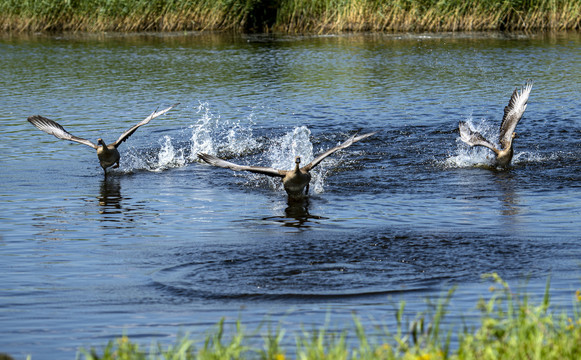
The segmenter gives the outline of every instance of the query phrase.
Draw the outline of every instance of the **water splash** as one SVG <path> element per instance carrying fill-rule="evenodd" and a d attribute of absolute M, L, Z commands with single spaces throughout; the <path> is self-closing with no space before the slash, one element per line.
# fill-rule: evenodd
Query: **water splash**
<path fill-rule="evenodd" d="M 493 166 L 495 158 L 494 153 L 489 149 L 479 146 L 472 147 L 465 143 L 458 137 L 456 140 L 457 147 L 456 151 L 456 155 L 452 155 L 440 163 L 444 168 L 461 168 L 477 166 Z M 498 143 L 499 134 L 498 133 L 498 127 L 489 123 L 484 119 L 474 122 L 471 115 L 465 120 L 472 129 L 480 133 L 493 144 Z"/>
<path fill-rule="evenodd" d="M 208 104 L 206 103 L 201 103 L 198 107 L 197 114 L 202 113 L 201 116 L 196 123 L 189 126 L 191 130 L 190 145 L 190 154 L 187 159 L 190 161 L 195 161 L 199 152 L 203 152 L 213 154 L 215 154 L 215 149 L 212 133 L 219 123 L 220 117 L 216 116 L 212 113 Z"/>
<path fill-rule="evenodd" d="M 208 103 L 200 103 L 194 110 L 197 118 L 192 124 L 172 135 L 165 135 L 158 140 L 159 147 L 141 151 L 133 148 L 125 156 L 122 171 L 126 173 L 142 170 L 158 172 L 173 168 L 183 167 L 198 162 L 198 153 L 203 152 L 229 159 L 242 164 L 267 166 L 278 169 L 293 169 L 295 165 L 295 157 L 300 155 L 302 167 L 313 160 L 315 155 L 314 146 L 311 140 L 311 131 L 305 126 L 300 126 L 279 137 L 271 138 L 255 136 L 253 131 L 254 117 L 253 112 L 245 119 L 234 122 L 222 120 L 220 116 L 213 113 Z M 330 169 L 337 164 L 337 155 L 332 158 L 328 158 L 316 167 L 311 173 L 312 178 L 310 187 L 311 193 L 322 193 L 324 189 L 324 181 Z M 282 191 L 283 187 L 279 178 L 273 178 L 262 175 L 244 172 L 235 174 L 246 179 L 246 185 L 259 186 L 264 185 Z M 327 149 L 320 149 L 321 153 Z"/>
<path fill-rule="evenodd" d="M 534 163 L 539 163 L 552 162 L 557 161 L 565 157 L 567 157 L 566 154 L 561 153 L 557 152 L 558 153 L 541 154 L 537 152 L 531 151 L 524 151 L 515 153 L 511 163 L 517 165 L 523 164 Z"/>
<path fill-rule="evenodd" d="M 295 164 L 295 157 L 300 156 L 301 158 L 301 165 L 305 165 L 313 160 L 313 146 L 310 140 L 311 132 L 306 126 L 300 126 L 271 143 L 268 152 L 268 157 L 271 161 L 272 167 L 280 169 L 292 169 Z"/>
<path fill-rule="evenodd" d="M 294 168 L 295 164 L 295 158 L 300 155 L 301 159 L 301 165 L 303 166 L 309 163 L 313 158 L 313 146 L 310 141 L 311 131 L 305 126 L 300 126 L 279 138 L 272 140 L 267 153 L 268 160 L 271 167 L 278 169 L 285 169 L 289 170 Z M 278 179 L 269 179 L 272 186 L 278 189 L 282 189 L 283 187 L 281 181 L 272 181 Z"/>
<path fill-rule="evenodd" d="M 243 121 L 239 120 L 235 122 L 227 121 L 222 121 L 219 115 L 213 114 L 208 103 L 200 103 L 198 110 L 201 115 L 197 122 L 189 127 L 191 132 L 189 161 L 198 161 L 197 154 L 202 152 L 214 155 L 226 156 L 227 158 L 248 154 L 254 152 L 261 147 L 260 142 L 255 139 L 253 134 L 254 114 L 252 113 Z"/>
<path fill-rule="evenodd" d="M 177 149 L 172 142 L 172 138 L 167 134 L 158 140 L 159 148 L 143 150 L 137 149 L 133 147 L 129 148 L 122 156 L 121 161 L 121 171 L 125 173 L 131 173 L 142 170 L 157 172 L 172 168 L 184 166 L 187 162 L 184 155 L 184 149 L 179 147 Z"/>
<path fill-rule="evenodd" d="M 313 144 L 310 139 L 311 131 L 305 126 L 297 127 L 282 136 L 268 139 L 263 142 L 249 136 L 248 128 L 240 128 L 238 123 L 226 132 L 225 136 L 227 140 L 224 146 L 216 147 L 218 156 L 240 158 L 258 151 L 255 156 L 234 160 L 240 164 L 270 167 L 277 169 L 289 170 L 294 168 L 296 155 L 301 157 L 301 165 L 305 165 L 314 159 L 313 152 Z M 283 185 L 279 178 L 265 176 L 248 172 L 241 172 L 234 175 L 247 179 L 245 186 L 260 187 L 265 186 L 283 192 Z M 315 193 L 322 193 L 325 177 L 327 173 L 324 162 L 311 172 L 312 177 L 310 190 Z"/>
<path fill-rule="evenodd" d="M 156 165 L 149 170 L 156 171 L 161 171 L 169 168 L 182 167 L 187 163 L 184 154 L 184 148 L 179 148 L 176 150 L 172 143 L 172 140 L 170 136 L 166 135 L 163 139 L 163 143 L 161 144 L 161 148 L 158 154 L 158 160 Z"/>
<path fill-rule="evenodd" d="M 201 103 L 194 109 L 197 117 L 193 124 L 171 135 L 165 135 L 158 140 L 159 147 L 143 150 L 131 148 L 123 155 L 122 171 L 126 173 L 142 170 L 157 172 L 180 167 L 199 161 L 197 154 L 201 152 L 230 157 L 235 157 L 254 152 L 262 145 L 254 138 L 252 128 L 253 122 L 253 113 L 245 120 L 236 122 L 222 121 L 221 117 L 212 113 L 209 103 Z"/>
<path fill-rule="evenodd" d="M 295 157 L 300 156 L 301 160 L 301 166 L 304 166 L 314 159 L 314 147 L 311 141 L 311 131 L 305 126 L 301 126 L 296 128 L 279 138 L 272 141 L 267 152 L 268 159 L 272 168 L 283 169 L 292 169 L 295 165 Z M 312 177 L 310 188 L 314 193 L 322 193 L 324 190 L 324 182 L 325 178 L 328 173 L 327 165 L 329 161 L 325 160 L 310 172 Z M 282 189 L 282 184 L 278 181 L 275 187 Z"/>
<path fill-rule="evenodd" d="M 478 166 L 494 166 L 495 155 L 491 150 L 481 146 L 476 146 L 472 147 L 466 144 L 458 137 L 456 140 L 457 148 L 455 154 L 438 163 L 445 168 L 464 168 Z M 466 121 L 472 129 L 480 133 L 498 148 L 500 148 L 499 141 L 499 130 L 497 126 L 490 123 L 483 119 L 475 123 L 470 116 Z M 559 157 L 557 154 L 551 154 L 545 155 L 532 151 L 522 151 L 518 152 L 515 148 L 515 153 L 511 162 L 514 165 L 530 163 L 540 163 L 554 160 Z"/>

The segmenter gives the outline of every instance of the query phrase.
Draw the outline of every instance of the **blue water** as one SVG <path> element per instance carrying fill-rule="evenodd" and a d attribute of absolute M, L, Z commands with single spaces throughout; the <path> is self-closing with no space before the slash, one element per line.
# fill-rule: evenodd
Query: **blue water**
<path fill-rule="evenodd" d="M 515 288 L 524 284 L 532 296 L 540 296 L 550 276 L 553 303 L 566 311 L 571 305 L 581 277 L 581 35 L 577 33 L 539 34 L 476 34 L 358 35 L 301 37 L 200 34 L 74 35 L 1 36 L 0 40 L 1 158 L 0 205 L 0 351 L 19 359 L 74 359 L 79 348 L 100 347 L 124 333 L 147 346 L 153 341 L 171 343 L 181 332 L 201 341 L 223 316 L 228 325 L 240 318 L 250 334 L 264 322 L 280 324 L 288 331 L 284 341 L 294 347 L 294 334 L 313 325 L 339 329 L 350 327 L 354 312 L 368 328 L 381 323 L 393 327 L 398 301 L 406 301 L 410 319 L 426 308 L 425 298 L 436 299 L 453 286 L 458 286 L 448 318 L 450 324 L 477 317 L 476 300 L 488 295 L 489 284 L 480 275 L 496 271 Z M 308 161 L 352 135 L 372 131 L 379 133 L 331 156 L 315 169 L 307 206 L 288 206 L 280 180 L 208 166 L 197 161 L 197 152 L 208 152 L 242 164 L 291 168 L 296 154 Z M 458 139 L 457 122 L 463 120 L 493 139 L 512 91 L 529 79 L 535 81 L 528 107 L 517 129 L 513 166 L 507 171 L 490 170 L 490 150 L 469 148 Z M 121 166 L 105 179 L 92 148 L 59 140 L 34 128 L 25 118 L 38 114 L 55 120 L 76 136 L 109 142 L 155 110 L 179 102 L 179 106 L 145 126 L 120 146 Z"/>

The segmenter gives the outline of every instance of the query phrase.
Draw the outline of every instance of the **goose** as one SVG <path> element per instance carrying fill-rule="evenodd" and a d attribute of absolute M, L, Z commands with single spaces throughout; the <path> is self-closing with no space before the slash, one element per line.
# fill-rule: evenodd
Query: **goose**
<path fill-rule="evenodd" d="M 339 150 L 348 147 L 354 143 L 373 135 L 378 132 L 371 132 L 359 136 L 354 135 L 341 144 L 326 151 L 318 156 L 307 165 L 300 167 L 301 160 L 300 156 L 295 157 L 295 166 L 293 170 L 281 170 L 268 167 L 250 166 L 240 165 L 224 160 L 212 155 L 204 153 L 199 153 L 198 157 L 207 163 L 211 165 L 224 168 L 228 168 L 235 171 L 246 171 L 282 178 L 284 188 L 290 200 L 299 200 L 305 198 L 308 194 L 311 177 L 309 171 L 319 164 L 322 160 Z"/>
<path fill-rule="evenodd" d="M 175 104 L 161 111 L 155 111 L 146 118 L 126 131 L 114 142 L 107 145 L 102 138 L 97 139 L 97 145 L 89 140 L 75 136 L 66 131 L 61 125 L 54 121 L 39 115 L 30 116 L 27 120 L 37 128 L 60 139 L 77 142 L 93 148 L 97 151 L 97 156 L 99 160 L 100 164 L 104 171 L 105 177 L 107 176 L 107 168 L 111 166 L 114 168 L 119 168 L 120 155 L 117 149 L 121 143 L 125 141 L 141 126 L 146 124 L 153 119 L 166 113 L 179 104 Z"/>
<path fill-rule="evenodd" d="M 473 131 L 467 123 L 463 121 L 459 121 L 459 130 L 462 141 L 471 146 L 483 146 L 492 150 L 496 154 L 495 166 L 501 168 L 507 168 L 513 157 L 513 141 L 517 136 L 514 131 L 526 108 L 528 99 L 533 85 L 533 81 L 527 81 L 520 91 L 516 87 L 511 97 L 508 104 L 504 109 L 504 115 L 501 123 L 499 139 L 501 147 L 500 150 L 477 131 Z"/>

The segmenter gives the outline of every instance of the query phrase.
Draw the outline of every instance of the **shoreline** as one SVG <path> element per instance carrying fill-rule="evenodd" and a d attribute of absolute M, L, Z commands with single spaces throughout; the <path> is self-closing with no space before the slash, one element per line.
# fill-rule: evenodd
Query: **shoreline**
<path fill-rule="evenodd" d="M 372 32 L 448 32 L 483 31 L 548 31 L 581 30 L 581 3 L 575 0 L 530 0 L 526 2 L 514 0 L 465 1 L 399 0 L 374 1 L 370 0 L 351 0 L 339 2 L 316 0 L 280 0 L 276 1 L 260 0 L 231 0 L 212 3 L 194 0 L 185 0 L 149 2 L 142 0 L 120 0 L 113 2 L 98 0 L 83 2 L 61 2 L 53 0 L 34 5 L 6 0 L 0 0 L 0 32 L 9 33 L 46 32 L 125 32 L 221 31 L 247 33 L 323 34 Z"/>

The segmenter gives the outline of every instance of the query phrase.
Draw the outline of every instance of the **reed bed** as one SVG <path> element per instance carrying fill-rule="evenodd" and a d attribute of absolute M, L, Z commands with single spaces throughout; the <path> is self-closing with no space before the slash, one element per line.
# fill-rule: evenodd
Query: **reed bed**
<path fill-rule="evenodd" d="M 305 360 L 328 359 L 339 360 L 360 359 L 407 360 L 470 359 L 495 360 L 499 359 L 522 360 L 581 359 L 581 291 L 572 294 L 572 309 L 567 312 L 562 309 L 558 312 L 550 303 L 549 282 L 542 300 L 533 302 L 528 295 L 516 292 L 496 274 L 489 274 L 488 278 L 492 279 L 491 294 L 487 299 L 482 298 L 477 305 L 481 312 L 480 322 L 471 327 L 466 325 L 443 325 L 449 303 L 453 295 L 454 289 L 430 306 L 426 312 L 416 315 L 412 321 L 405 321 L 405 304 L 401 303 L 396 312 L 395 330 L 380 326 L 381 331 L 374 330 L 373 335 L 369 335 L 358 320 L 354 317 L 354 333 L 329 331 L 323 328 L 303 332 L 295 336 L 296 347 L 291 351 L 283 345 L 284 329 L 268 329 L 263 336 L 262 346 L 256 339 L 257 332 L 248 335 L 239 321 L 228 334 L 222 320 L 204 340 L 197 342 L 187 336 L 180 339 L 173 345 L 165 347 L 155 343 L 148 349 L 142 348 L 126 336 L 114 340 L 100 349 L 81 350 L 80 357 L 86 360 L 106 360 L 123 359 L 127 360 L 196 359 L 247 359 L 280 360 L 292 359 Z M 248 345 L 252 338 L 257 345 Z"/>
<path fill-rule="evenodd" d="M 150 0 L 0 0 L 0 31 L 8 32 L 67 31 L 105 32 L 217 30 L 245 32 L 324 33 L 334 33 L 360 31 L 474 31 L 497 30 L 562 30 L 581 29 L 581 2 L 577 0 Z"/>
<path fill-rule="evenodd" d="M 277 23 L 281 30 L 291 32 L 307 28 L 317 32 L 366 31 L 475 31 L 498 30 L 534 30 L 547 29 L 556 30 L 579 29 L 581 24 L 581 2 L 562 0 L 438 0 L 392 0 L 388 1 L 374 0 L 363 1 L 351 0 L 331 0 L 323 6 L 316 1 L 311 2 L 311 8 L 305 7 L 303 0 L 296 0 L 288 3 L 289 9 L 281 12 Z"/>

